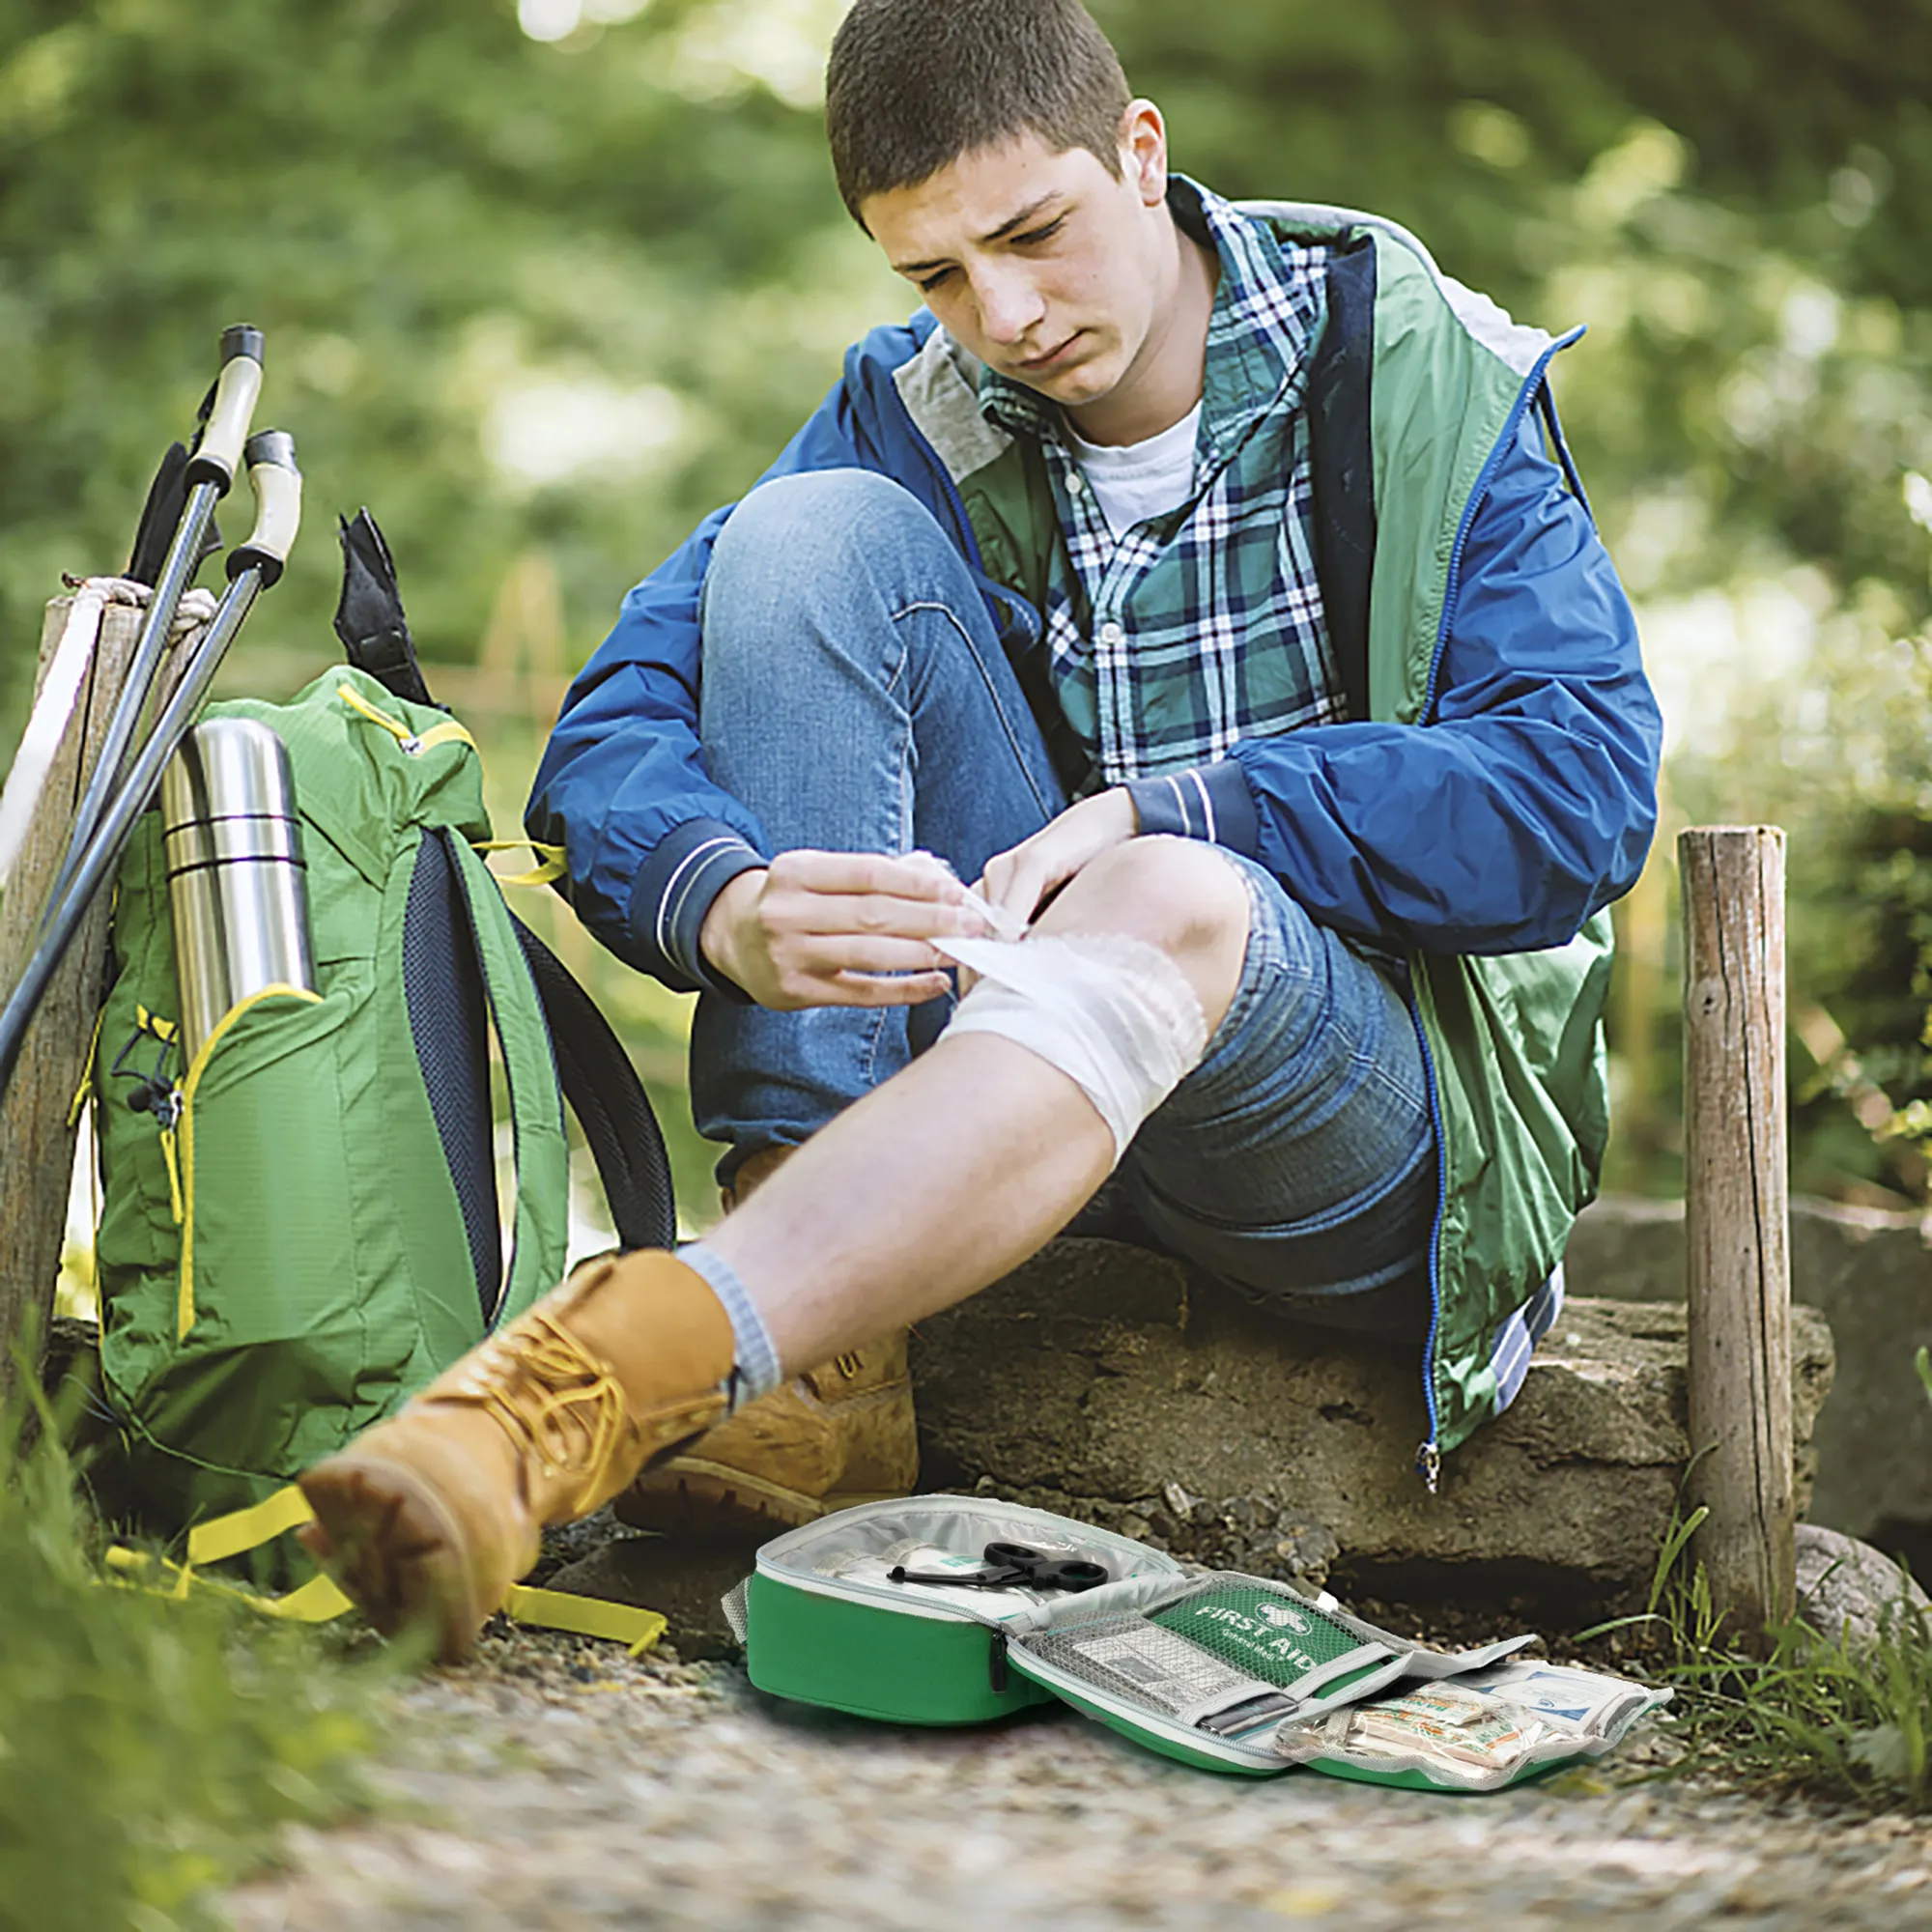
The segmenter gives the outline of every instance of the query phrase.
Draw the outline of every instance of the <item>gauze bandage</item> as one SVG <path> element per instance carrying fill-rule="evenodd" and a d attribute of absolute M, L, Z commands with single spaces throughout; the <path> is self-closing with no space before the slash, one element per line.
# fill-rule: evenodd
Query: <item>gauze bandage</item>
<path fill-rule="evenodd" d="M 1067 1074 L 1091 1100 L 1114 1136 L 1116 1164 L 1144 1122 L 1201 1060 L 1207 1043 L 1207 1027 L 1199 999 L 1181 970 L 1159 949 L 1125 934 L 1036 935 L 1018 943 L 990 939 L 950 938 L 933 941 L 937 949 L 980 976 L 941 1037 L 979 1033 L 1008 1037 Z"/>

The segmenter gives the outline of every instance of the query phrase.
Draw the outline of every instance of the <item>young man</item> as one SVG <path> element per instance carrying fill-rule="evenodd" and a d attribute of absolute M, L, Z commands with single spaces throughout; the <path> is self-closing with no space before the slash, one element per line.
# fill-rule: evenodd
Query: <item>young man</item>
<path fill-rule="evenodd" d="M 538 1528 L 615 1497 L 640 1522 L 731 1514 L 782 1524 L 915 1480 L 904 1324 L 984 1287 L 1066 1225 L 1103 1181 L 1140 1236 L 1293 1317 L 1372 1332 L 1419 1354 L 1424 1471 L 1507 1400 L 1557 1299 L 1556 1264 L 1603 1151 L 1606 905 L 1634 880 L 1652 833 L 1659 727 L 1629 611 L 1563 452 L 1544 376 L 1554 343 L 1440 276 L 1418 244 L 1387 222 L 1321 207 L 1236 208 L 1168 171 L 1164 125 L 1075 0 L 856 0 L 830 59 L 828 128 L 845 202 L 925 305 L 851 351 L 842 380 L 759 485 L 642 583 L 569 696 L 536 782 L 531 831 L 567 848 L 572 904 L 614 952 L 699 1000 L 691 1070 L 699 1125 L 733 1149 L 720 1175 L 736 1206 L 703 1244 L 591 1264 L 388 1422 L 307 1476 L 317 1546 L 380 1625 L 428 1615 L 454 1656 L 535 1555 Z"/>

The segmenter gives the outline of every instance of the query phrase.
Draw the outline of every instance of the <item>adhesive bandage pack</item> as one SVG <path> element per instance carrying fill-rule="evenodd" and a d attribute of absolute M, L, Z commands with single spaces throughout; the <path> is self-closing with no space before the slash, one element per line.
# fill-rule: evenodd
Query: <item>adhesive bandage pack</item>
<path fill-rule="evenodd" d="M 1521 1658 L 1528 1634 L 1455 1654 L 1432 1649 L 1353 1617 L 1326 1594 L 1312 1597 L 1279 1581 L 1188 1566 L 1150 1547 L 1068 1519 L 980 1496 L 930 1495 L 862 1505 L 786 1533 L 759 1549 L 754 1573 L 724 1601 L 754 1685 L 770 1693 L 892 1722 L 942 1725 L 978 1724 L 1032 1704 L 1060 1700 L 1162 1754 L 1208 1769 L 1264 1776 L 1302 1767 L 1341 1777 L 1441 1791 L 1486 1792 L 1608 1750 L 1670 1693 L 1612 1676 Z"/>

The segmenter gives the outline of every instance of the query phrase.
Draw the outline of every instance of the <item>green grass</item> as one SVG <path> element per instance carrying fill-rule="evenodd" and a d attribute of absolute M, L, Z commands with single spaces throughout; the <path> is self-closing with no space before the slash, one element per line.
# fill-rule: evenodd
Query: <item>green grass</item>
<path fill-rule="evenodd" d="M 1754 1655 L 1714 1602 L 1704 1568 L 1690 1561 L 1689 1545 L 1707 1513 L 1700 1509 L 1675 1519 L 1660 1550 L 1646 1613 L 1583 1634 L 1586 1639 L 1615 1631 L 1634 1632 L 1644 1662 L 1677 1691 L 1672 1718 L 1686 1753 L 1663 1776 L 1701 1773 L 1760 1792 L 1804 1791 L 1874 1810 L 1932 1811 L 1932 1613 L 1909 1607 L 1902 1569 L 1898 1601 L 1883 1615 L 1876 1644 L 1861 1652 L 1794 1617 L 1766 1633 L 1765 1655 Z M 1914 1367 L 1932 1399 L 1932 1353 L 1921 1348 Z"/>
<path fill-rule="evenodd" d="M 366 1670 L 344 1668 L 314 1633 L 271 1624 L 214 1592 L 173 1602 L 101 1579 L 99 1535 L 76 1498 L 73 1476 L 43 1403 L 0 1419 L 0 1927 L 6 1932 L 156 1932 L 213 1924 L 211 1893 L 270 1855 L 276 1829 L 291 1819 L 324 1824 L 363 1802 L 356 1766 L 373 1741 Z M 43 1424 L 28 1449 L 22 1423 L 32 1414 Z"/>

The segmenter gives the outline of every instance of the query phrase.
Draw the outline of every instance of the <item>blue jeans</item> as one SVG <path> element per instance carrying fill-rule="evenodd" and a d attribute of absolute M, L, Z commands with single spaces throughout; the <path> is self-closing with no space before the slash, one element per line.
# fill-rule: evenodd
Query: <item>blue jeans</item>
<path fill-rule="evenodd" d="M 890 479 L 846 469 L 788 477 L 760 485 L 732 514 L 718 541 L 704 586 L 700 728 L 709 775 L 759 816 L 775 848 L 940 853 L 967 879 L 1065 808 L 1065 799 L 1014 675 L 960 556 L 924 508 Z M 1165 1250 L 1297 1319 L 1410 1339 L 1428 1326 L 1427 1259 L 1437 1189 L 1435 1146 L 1421 1049 L 1404 994 L 1389 974 L 1308 916 L 1264 867 L 1229 852 L 1250 891 L 1251 929 L 1240 985 L 1201 1064 L 1143 1127 L 1087 1224 Z M 802 1141 L 937 1037 L 952 1005 L 779 1012 L 704 995 L 694 1022 L 691 1078 L 699 1131 L 733 1145 L 720 1177 L 754 1151 Z"/>

